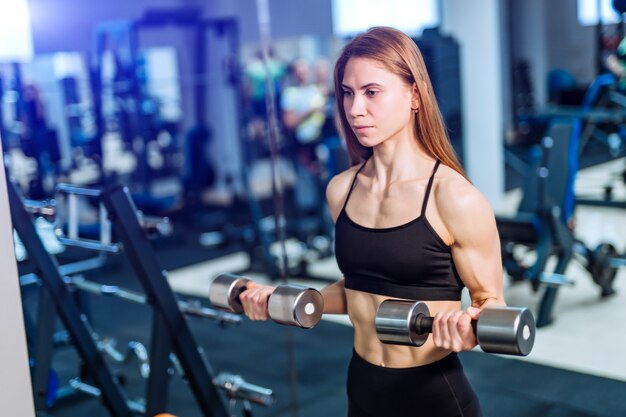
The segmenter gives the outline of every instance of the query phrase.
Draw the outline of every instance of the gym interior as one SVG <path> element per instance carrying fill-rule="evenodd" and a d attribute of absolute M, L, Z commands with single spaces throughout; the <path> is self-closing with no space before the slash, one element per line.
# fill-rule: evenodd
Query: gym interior
<path fill-rule="evenodd" d="M 334 224 L 324 195 L 329 180 L 352 165 L 336 117 L 333 65 L 342 48 L 352 37 L 372 26 L 393 26 L 410 35 L 422 52 L 450 139 L 471 181 L 493 206 L 501 245 L 503 287 L 507 305 L 520 308 L 513 329 L 505 348 L 483 345 L 458 355 L 487 417 L 613 417 L 626 415 L 626 326 L 626 119 L 625 2 L 614 0 L 386 0 L 150 0 L 91 2 L 71 0 L 13 0 L 0 2 L 0 132 L 3 157 L 0 170 L 1 344 L 0 404 L 10 417 L 209 416 L 339 417 L 347 415 L 346 375 L 352 349 L 353 326 L 345 315 L 319 315 L 318 290 L 343 278 L 334 254 Z M 248 279 L 283 288 L 269 303 L 271 321 L 252 321 L 237 312 L 235 292 Z M 304 105 L 318 109 L 305 129 L 287 116 Z M 309 103 L 297 103 L 301 88 L 309 88 Z"/>

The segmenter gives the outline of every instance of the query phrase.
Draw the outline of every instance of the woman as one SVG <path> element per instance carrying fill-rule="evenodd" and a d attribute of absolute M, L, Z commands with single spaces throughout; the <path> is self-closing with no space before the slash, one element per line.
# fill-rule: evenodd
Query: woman
<path fill-rule="evenodd" d="M 333 178 L 327 188 L 327 199 L 335 221 L 337 261 L 345 278 L 322 290 L 326 313 L 347 313 L 354 327 L 354 350 L 348 373 L 349 417 L 387 416 L 481 416 L 480 406 L 455 352 L 470 350 L 477 344 L 470 321 L 478 318 L 483 307 L 504 304 L 499 239 L 492 210 L 485 198 L 466 178 L 450 145 L 421 54 L 412 39 L 395 29 L 376 27 L 353 39 L 344 49 L 335 66 L 335 85 L 341 125 L 354 166 Z M 414 347 L 381 344 L 376 335 L 375 318 L 378 304 L 389 298 L 425 301 L 434 317 L 433 334 L 422 347 Z M 266 300 L 273 288 L 264 286 L 254 286 L 241 295 L 247 315 L 253 319 L 267 319 Z M 468 287 L 472 305 L 461 311 L 461 289 Z"/>

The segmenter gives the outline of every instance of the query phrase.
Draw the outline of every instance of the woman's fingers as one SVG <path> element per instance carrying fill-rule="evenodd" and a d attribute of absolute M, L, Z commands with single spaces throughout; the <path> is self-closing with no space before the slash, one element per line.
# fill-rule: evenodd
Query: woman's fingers
<path fill-rule="evenodd" d="M 268 301 L 269 297 L 274 290 L 274 287 L 255 284 L 252 285 L 248 284 L 248 288 L 238 296 L 241 302 L 245 313 L 251 320 L 266 320 L 269 318 L 268 311 Z"/>
<path fill-rule="evenodd" d="M 435 346 L 441 348 L 458 352 L 472 349 L 476 344 L 476 338 L 472 326 L 472 322 L 473 316 L 463 311 L 458 311 L 454 312 L 438 312 L 435 316 L 433 323 L 433 333 L 432 335 Z"/>

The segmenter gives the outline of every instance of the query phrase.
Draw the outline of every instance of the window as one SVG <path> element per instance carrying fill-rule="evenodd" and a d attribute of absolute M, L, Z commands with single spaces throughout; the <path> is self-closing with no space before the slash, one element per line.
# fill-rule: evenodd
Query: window
<path fill-rule="evenodd" d="M 27 2 L 26 0 L 0 0 L 0 61 L 27 61 L 31 59 L 33 55 L 33 44 L 30 17 Z"/>
<path fill-rule="evenodd" d="M 600 15 L 602 19 L 602 24 L 614 24 L 620 22 L 620 15 L 615 10 L 612 5 L 612 0 L 578 0 L 578 4 L 577 11 L 579 23 L 584 26 L 588 26 L 597 25 L 599 21 L 598 16 L 598 7 L 600 7 Z"/>
<path fill-rule="evenodd" d="M 419 36 L 424 28 L 439 26 L 440 17 L 439 0 L 332 0 L 333 28 L 334 34 L 339 37 L 350 37 L 362 32 L 373 26 L 391 26 L 403 31 L 410 36 Z"/>

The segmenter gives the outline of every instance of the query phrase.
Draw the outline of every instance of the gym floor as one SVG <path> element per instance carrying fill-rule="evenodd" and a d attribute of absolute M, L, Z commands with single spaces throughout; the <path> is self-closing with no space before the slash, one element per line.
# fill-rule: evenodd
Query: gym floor
<path fill-rule="evenodd" d="M 526 360 L 575 371 L 626 381 L 626 361 L 623 356 L 626 343 L 626 327 L 623 320 L 626 315 L 626 270 L 622 268 L 615 278 L 616 294 L 606 299 L 600 299 L 598 289 L 581 263 L 575 261 L 570 264 L 565 274 L 575 283 L 571 286 L 565 286 L 560 289 L 555 308 L 555 321 L 549 326 L 539 329 L 534 350 Z M 577 206 L 575 236 L 591 248 L 605 242 L 611 243 L 623 254 L 626 250 L 626 213 L 625 209 L 585 206 Z M 600 197 L 598 190 L 602 190 L 605 185 L 612 184 L 614 188 L 614 200 L 626 201 L 626 189 L 620 175 L 626 168 L 625 159 L 619 159 L 582 170 L 578 175 L 575 185 L 576 195 Z M 541 293 L 533 293 L 528 287 L 517 286 L 507 288 L 507 302 L 513 305 L 537 305 Z M 515 201 L 519 199 L 518 192 L 508 195 L 510 207 L 515 207 Z"/>
<path fill-rule="evenodd" d="M 461 355 L 468 374 L 481 399 L 486 416 L 522 417 L 527 416 L 560 417 L 564 416 L 593 417 L 626 415 L 626 405 L 622 399 L 626 388 L 626 361 L 623 357 L 626 334 L 623 319 L 626 315 L 626 271 L 620 270 L 615 281 L 616 294 L 606 299 L 600 299 L 598 289 L 582 265 L 573 260 L 566 274 L 575 283 L 559 290 L 552 324 L 538 330 L 534 351 L 526 358 L 499 357 L 482 353 L 478 350 Z M 253 323 L 246 319 L 236 328 L 220 329 L 215 324 L 192 319 L 192 327 L 199 343 L 204 347 L 214 369 L 238 373 L 251 382 L 274 389 L 278 403 L 267 409 L 254 407 L 254 416 L 293 416 L 312 417 L 345 415 L 345 374 L 351 350 L 351 326 L 343 316 L 328 316 L 313 330 L 291 329 L 290 333 L 274 323 Z M 219 273 L 246 269 L 247 257 L 242 253 L 229 251 L 208 261 L 201 261 L 204 255 L 202 248 L 180 248 L 163 249 L 163 267 L 168 269 L 170 285 L 183 297 L 197 297 L 205 301 L 211 279 Z M 601 242 L 612 242 L 620 252 L 626 250 L 626 212 L 622 209 L 579 206 L 576 212 L 576 236 L 591 248 Z M 149 313 L 139 313 L 141 306 L 126 307 L 123 302 L 100 299 L 93 302 L 95 329 L 123 341 L 130 339 L 143 340 L 148 347 Z M 576 184 L 577 193 L 587 195 L 612 181 L 616 199 L 626 199 L 626 187 L 615 179 L 626 166 L 626 160 L 619 159 L 580 171 Z M 180 417 L 201 416 L 186 386 L 172 377 L 170 411 Z M 505 276 L 505 294 L 509 305 L 529 306 L 535 311 L 541 295 L 524 282 L 512 285 Z M 108 415 L 99 403 L 91 400 L 82 404 L 59 408 L 53 415 L 71 417 Z M 294 392 L 290 387 L 285 345 L 289 337 L 294 341 L 298 382 L 296 391 L 300 410 L 295 414 L 292 405 Z M 320 277 L 336 279 L 340 274 L 334 259 L 324 259 L 313 264 L 310 272 Z M 507 194 L 499 214 L 513 213 L 520 198 L 520 191 L 514 190 Z M 97 276 L 102 282 L 120 284 L 119 271 L 103 271 Z M 127 369 L 130 390 L 141 396 L 141 380 L 133 379 L 138 370 Z M 67 369 L 75 369 L 75 359 L 66 355 L 56 360 L 64 361 Z M 295 280 L 319 288 L 327 284 L 322 280 Z M 262 282 L 264 276 L 249 274 Z"/>

